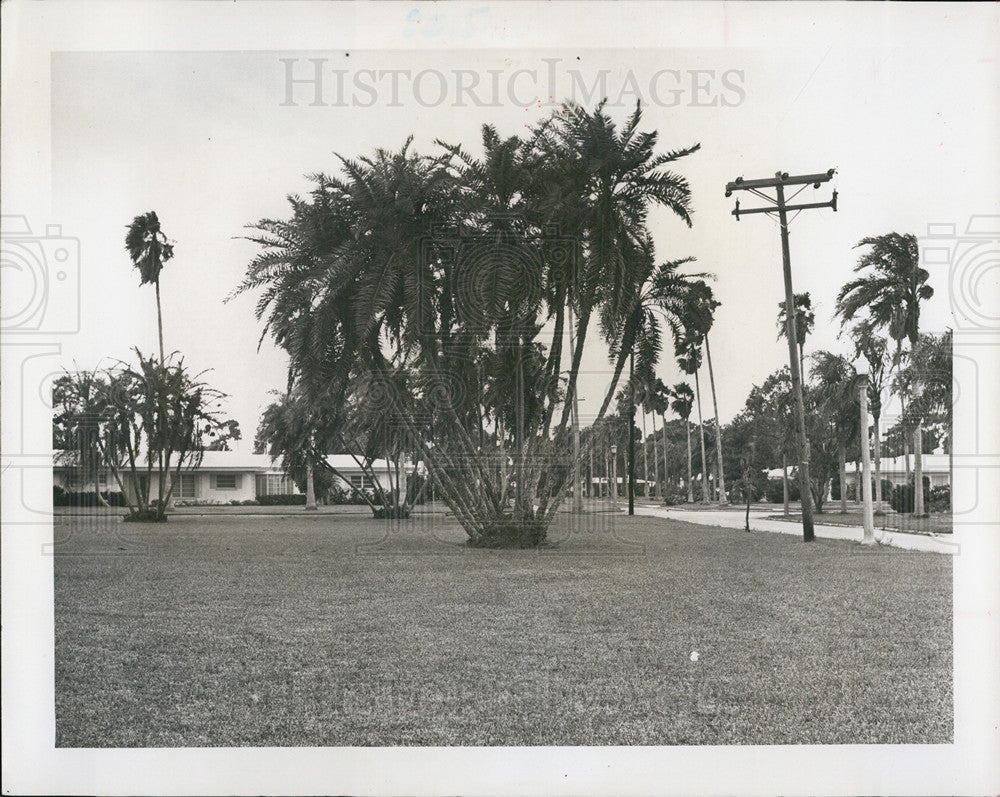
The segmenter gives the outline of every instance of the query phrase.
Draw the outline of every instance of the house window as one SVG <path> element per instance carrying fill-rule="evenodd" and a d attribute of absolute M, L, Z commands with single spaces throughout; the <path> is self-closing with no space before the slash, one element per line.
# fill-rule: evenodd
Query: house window
<path fill-rule="evenodd" d="M 178 498 L 185 499 L 193 499 L 196 497 L 195 492 L 195 474 L 181 474 L 177 492 Z"/>
<path fill-rule="evenodd" d="M 215 477 L 215 485 L 216 489 L 225 490 L 234 490 L 239 488 L 239 474 L 231 473 L 218 473 Z"/>
<path fill-rule="evenodd" d="M 365 474 L 355 474 L 350 476 L 350 480 L 352 487 L 362 490 L 365 489 L 373 489 L 374 485 L 373 480 Z"/>
<path fill-rule="evenodd" d="M 266 474 L 266 495 L 285 495 L 292 494 L 293 490 L 293 481 L 283 474 Z"/>

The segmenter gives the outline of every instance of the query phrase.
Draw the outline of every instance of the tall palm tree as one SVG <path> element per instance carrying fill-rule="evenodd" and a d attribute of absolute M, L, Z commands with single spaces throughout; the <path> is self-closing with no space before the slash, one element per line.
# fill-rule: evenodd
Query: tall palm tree
<path fill-rule="evenodd" d="M 692 474 L 692 454 L 690 434 L 690 424 L 689 420 L 693 407 L 695 396 L 690 387 L 687 383 L 681 382 L 674 385 L 670 392 L 671 399 L 670 406 L 674 413 L 683 420 L 686 433 L 687 460 L 687 498 L 689 504 L 694 502 Z"/>
<path fill-rule="evenodd" d="M 690 301 L 698 306 L 689 316 L 688 323 L 700 324 L 699 332 L 704 336 L 703 345 L 709 373 L 715 424 L 716 472 L 719 495 L 719 501 L 723 503 L 727 502 L 723 461 L 722 432 L 719 418 L 717 398 L 709 341 L 709 333 L 714 321 L 714 315 L 721 303 L 714 299 L 711 287 L 702 281 L 698 281 L 692 288 Z"/>
<path fill-rule="evenodd" d="M 804 362 L 804 344 L 807 337 L 813 330 L 815 323 L 815 314 L 812 309 L 811 299 L 809 292 L 794 294 L 794 298 L 797 345 L 800 362 L 800 373 L 805 375 Z M 779 310 L 777 318 L 778 336 L 779 340 L 787 334 L 787 326 L 786 301 L 781 301 L 778 305 Z"/>
<path fill-rule="evenodd" d="M 140 273 L 140 285 L 149 284 L 154 285 L 156 302 L 160 360 L 164 362 L 164 348 L 160 290 L 160 274 L 164 265 L 173 255 L 173 246 L 162 231 L 159 220 L 154 210 L 135 217 L 127 227 L 125 245 L 133 265 Z"/>
<path fill-rule="evenodd" d="M 697 323 L 692 323 L 689 318 L 689 326 L 680 340 L 675 347 L 675 353 L 678 365 L 683 373 L 694 376 L 695 384 L 695 395 L 698 412 L 698 432 L 701 454 L 701 482 L 702 500 L 707 504 L 711 500 L 708 483 L 708 461 L 706 456 L 704 427 L 700 395 L 700 383 L 698 373 L 702 363 L 702 352 L 703 336 Z"/>
<path fill-rule="evenodd" d="M 670 389 L 658 377 L 655 382 L 652 399 L 653 403 L 654 419 L 656 414 L 660 415 L 662 424 L 661 429 L 662 446 L 663 476 L 662 483 L 657 475 L 657 483 L 661 484 L 660 497 L 666 497 L 666 488 L 669 482 L 668 446 L 666 412 L 671 408 L 670 404 L 672 393 Z M 654 442 L 654 459 L 656 451 Z"/>
<path fill-rule="evenodd" d="M 870 319 L 863 319 L 852 328 L 849 334 L 853 343 L 856 357 L 864 357 L 869 366 L 868 383 L 868 406 L 873 419 L 874 433 L 874 446 L 875 512 L 883 513 L 883 501 L 880 464 L 881 456 L 881 434 L 880 423 L 882 408 L 882 395 L 887 383 L 888 371 L 892 368 L 888 355 L 888 346 L 885 337 L 880 335 Z"/>
<path fill-rule="evenodd" d="M 543 152 L 556 156 L 544 159 L 555 166 L 555 172 L 548 181 L 551 193 L 564 203 L 568 196 L 574 204 L 564 234 L 580 236 L 586 253 L 573 286 L 574 299 L 578 307 L 575 343 L 570 372 L 578 373 L 592 314 L 599 309 L 605 336 L 618 355 L 616 372 L 597 417 L 603 416 L 616 392 L 621 369 L 638 337 L 637 299 L 651 272 L 651 253 L 646 224 L 650 206 L 663 205 L 690 227 L 692 214 L 690 186 L 685 178 L 665 167 L 701 149 L 699 145 L 657 154 L 658 133 L 638 131 L 642 116 L 639 104 L 620 129 L 605 111 L 603 101 L 591 113 L 574 104 L 565 106 L 549 130 L 542 133 Z M 569 381 L 563 415 L 568 416 L 575 389 L 575 380 Z"/>
<path fill-rule="evenodd" d="M 893 366 L 898 367 L 901 359 L 903 341 L 908 341 L 912 350 L 917 344 L 919 333 L 920 303 L 931 298 L 935 292 L 927 282 L 930 273 L 919 266 L 919 246 L 915 235 L 892 232 L 883 235 L 863 238 L 854 248 L 869 247 L 854 267 L 856 277 L 844 284 L 838 294 L 834 312 L 845 324 L 863 311 L 875 327 L 886 330 L 896 344 Z M 918 421 L 913 432 L 914 471 L 922 471 L 922 427 Z M 915 483 L 915 512 L 923 514 L 923 490 L 921 476 Z"/>
<path fill-rule="evenodd" d="M 815 382 L 820 409 L 833 425 L 837 443 L 840 492 L 840 513 L 846 513 L 846 451 L 859 440 L 860 426 L 856 386 L 856 372 L 853 365 L 845 358 L 822 350 L 812 355 L 812 377 Z"/>
<path fill-rule="evenodd" d="M 683 335 L 685 324 L 690 324 L 695 317 L 703 324 L 702 290 L 708 287 L 703 278 L 713 276 L 705 272 L 689 274 L 679 273 L 679 267 L 695 260 L 691 257 L 655 264 L 652 240 L 647 238 L 640 249 L 635 251 L 634 293 L 624 308 L 608 301 L 602 308 L 601 327 L 606 339 L 610 341 L 610 354 L 615 364 L 611 382 L 604 398 L 599 416 L 607 410 L 626 362 L 631 355 L 635 355 L 635 372 L 651 378 L 661 352 L 663 331 L 661 327 L 662 319 L 675 342 Z M 622 329 L 622 337 L 616 338 L 614 329 Z"/>

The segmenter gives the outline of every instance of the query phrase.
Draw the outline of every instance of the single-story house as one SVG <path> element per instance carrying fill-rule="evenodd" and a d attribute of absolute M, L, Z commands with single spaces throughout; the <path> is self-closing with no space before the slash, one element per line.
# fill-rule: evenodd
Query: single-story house
<path fill-rule="evenodd" d="M 935 454 L 923 454 L 921 463 L 923 475 L 928 478 L 931 488 L 950 484 L 950 457 L 946 454 L 933 453 Z M 912 474 L 915 459 L 911 453 L 909 457 L 909 471 L 904 457 L 882 458 L 880 462 L 880 474 L 882 479 L 890 481 L 893 485 L 901 485 L 909 482 L 908 473 Z M 858 464 L 849 460 L 846 464 L 846 479 L 849 487 L 855 483 Z M 782 468 L 767 470 L 767 477 L 780 480 L 782 474 Z M 789 465 L 789 477 L 792 478 L 795 471 L 794 465 Z M 874 458 L 871 461 L 871 471 L 874 479 L 875 467 Z"/>
<path fill-rule="evenodd" d="M 929 479 L 930 487 L 950 485 L 950 457 L 946 454 L 938 454 L 923 454 L 921 458 L 921 466 L 923 475 Z M 883 458 L 880 462 L 880 474 L 882 479 L 890 481 L 895 485 L 900 485 L 908 482 L 908 473 L 904 456 L 892 458 Z M 847 473 L 847 485 L 855 484 L 857 463 L 848 462 L 846 467 Z M 909 472 L 911 475 L 914 467 L 914 458 L 912 453 L 909 457 Z M 871 472 L 874 479 L 875 468 L 874 460 L 871 461 Z"/>
<path fill-rule="evenodd" d="M 300 492 L 283 470 L 280 463 L 267 455 L 225 451 L 206 451 L 197 466 L 181 468 L 180 482 L 174 488 L 170 503 L 191 502 L 210 504 L 228 504 L 234 501 L 254 500 L 265 495 L 296 494 Z M 83 478 L 71 452 L 56 452 L 53 467 L 53 484 L 69 492 L 91 492 L 94 488 L 93 479 Z M 336 454 L 326 456 L 327 463 L 341 475 L 336 478 L 342 488 L 353 487 L 365 490 L 374 486 L 370 477 L 351 454 Z M 386 459 L 372 461 L 370 466 L 380 486 L 386 489 L 396 481 L 395 473 Z M 121 492 L 118 482 L 104 468 L 98 473 L 98 483 L 102 492 Z M 134 489 L 128 471 L 122 473 L 125 490 L 131 493 Z M 412 465 L 407 464 L 400 476 L 401 488 L 405 490 L 407 471 L 412 471 Z M 157 479 L 158 467 L 154 464 L 151 473 L 153 479 Z M 147 479 L 144 468 L 138 475 L 140 481 Z"/>

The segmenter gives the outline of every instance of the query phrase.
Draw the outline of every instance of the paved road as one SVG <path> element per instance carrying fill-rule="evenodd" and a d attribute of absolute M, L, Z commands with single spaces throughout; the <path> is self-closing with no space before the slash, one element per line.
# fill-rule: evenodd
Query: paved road
<path fill-rule="evenodd" d="M 681 508 L 650 505 L 636 505 L 635 512 L 640 515 L 658 517 L 718 527 L 743 529 L 745 525 L 745 515 L 743 511 L 721 510 L 715 511 L 707 509 L 687 510 Z M 959 546 L 954 534 L 940 536 L 895 532 L 875 528 L 875 539 L 880 544 L 911 550 L 957 555 Z M 749 522 L 751 530 L 801 536 L 801 524 L 786 521 L 766 519 L 768 515 L 774 515 L 774 508 L 762 511 L 751 508 Z M 848 540 L 859 542 L 863 539 L 863 529 L 859 527 L 817 525 L 813 526 L 817 538 Z"/>

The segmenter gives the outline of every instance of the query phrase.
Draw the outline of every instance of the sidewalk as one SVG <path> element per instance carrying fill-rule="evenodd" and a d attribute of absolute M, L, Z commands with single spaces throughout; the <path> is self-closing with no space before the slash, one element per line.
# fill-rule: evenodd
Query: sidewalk
<path fill-rule="evenodd" d="M 728 510 L 713 511 L 708 509 L 688 510 L 682 508 L 635 505 L 635 514 L 719 527 L 745 529 L 745 513 Z M 877 543 L 908 550 L 950 554 L 958 554 L 959 544 L 954 534 L 944 538 L 937 536 L 896 532 L 876 528 L 874 536 Z M 763 511 L 751 509 L 749 523 L 751 530 L 801 536 L 802 531 L 800 523 L 766 519 L 768 515 L 774 514 L 774 510 Z M 860 527 L 834 526 L 817 524 L 813 527 L 817 538 L 845 540 L 861 543 L 864 530 Z"/>

